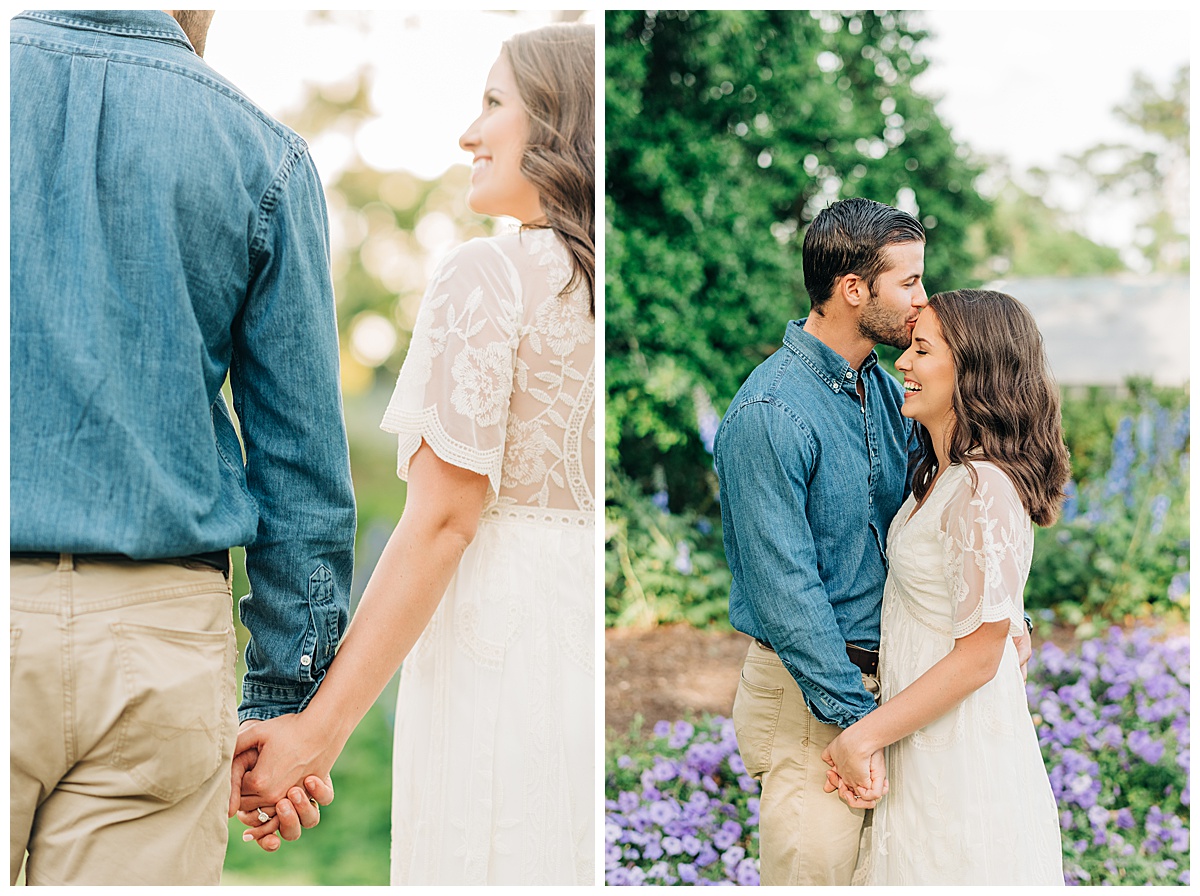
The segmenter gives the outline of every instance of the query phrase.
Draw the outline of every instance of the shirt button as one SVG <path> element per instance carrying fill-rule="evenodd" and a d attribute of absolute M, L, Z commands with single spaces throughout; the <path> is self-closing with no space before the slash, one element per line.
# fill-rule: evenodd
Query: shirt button
<path fill-rule="evenodd" d="M 852 378 L 853 376 L 853 371 L 848 370 L 845 374 L 845 378 L 848 380 Z"/>
<path fill-rule="evenodd" d="M 832 389 L 835 391 L 839 391 L 840 387 L 839 383 L 836 382 L 832 384 Z"/>
<path fill-rule="evenodd" d="M 303 655 L 300 661 L 301 665 L 306 667 L 311 664 L 311 657 L 308 655 Z"/>

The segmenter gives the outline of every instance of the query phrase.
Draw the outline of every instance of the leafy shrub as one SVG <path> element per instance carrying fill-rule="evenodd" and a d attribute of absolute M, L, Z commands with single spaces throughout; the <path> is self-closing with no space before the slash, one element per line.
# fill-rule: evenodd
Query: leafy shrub
<path fill-rule="evenodd" d="M 1187 407 L 1171 412 L 1152 395 L 1144 395 L 1133 412 L 1120 416 L 1112 436 L 1107 468 L 1090 478 L 1067 484 L 1068 495 L 1059 524 L 1036 531 L 1035 557 L 1025 598 L 1027 607 L 1052 609 L 1059 620 L 1076 626 L 1089 617 L 1115 621 L 1172 612 L 1185 619 L 1189 609 L 1189 475 L 1190 419 Z M 1086 464 L 1096 470 L 1099 459 L 1093 454 Z"/>
<path fill-rule="evenodd" d="M 628 626 L 683 622 L 698 626 L 718 625 L 728 628 L 728 597 L 731 579 L 724 555 L 719 521 L 687 509 L 674 514 L 670 511 L 665 487 L 647 497 L 626 479 L 610 473 L 606 495 L 605 626 Z"/>

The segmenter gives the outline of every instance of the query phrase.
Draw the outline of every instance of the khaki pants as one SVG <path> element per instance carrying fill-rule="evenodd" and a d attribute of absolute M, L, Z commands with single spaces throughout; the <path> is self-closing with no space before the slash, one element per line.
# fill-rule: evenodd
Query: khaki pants
<path fill-rule="evenodd" d="M 807 708 L 797 684 L 775 653 L 751 643 L 743 668 L 732 713 L 740 752 L 748 773 L 760 780 L 762 787 L 759 816 L 760 854 L 760 877 L 762 885 L 850 885 L 870 812 L 848 807 L 836 794 L 823 792 L 828 767 L 819 756 L 841 729 L 818 721 Z M 863 682 L 869 693 L 879 695 L 878 679 L 863 675 Z"/>
<path fill-rule="evenodd" d="M 237 725 L 234 697 L 235 640 L 229 582 L 219 570 L 148 562 L 96 562 L 63 554 L 58 561 L 13 559 L 10 569 L 10 884 L 16 881 L 27 850 L 26 883 L 41 885 L 219 884 L 226 846 L 230 764 Z"/>

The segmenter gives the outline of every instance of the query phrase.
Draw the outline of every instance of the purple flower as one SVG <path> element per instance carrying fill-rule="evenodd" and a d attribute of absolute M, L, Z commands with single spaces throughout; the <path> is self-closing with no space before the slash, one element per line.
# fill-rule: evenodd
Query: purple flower
<path fill-rule="evenodd" d="M 605 877 L 607 885 L 617 886 L 630 885 L 629 873 L 627 869 L 619 867 L 606 872 Z"/>
<path fill-rule="evenodd" d="M 745 858 L 745 849 L 739 846 L 730 846 L 721 856 L 722 862 L 728 866 L 735 866 Z"/>
<path fill-rule="evenodd" d="M 1129 748 L 1147 764 L 1154 765 L 1161 759 L 1166 746 L 1160 741 L 1154 740 L 1148 732 L 1141 730 L 1135 730 L 1128 735 L 1127 740 Z"/>
<path fill-rule="evenodd" d="M 697 864 L 702 867 L 706 867 L 712 864 L 718 859 L 719 855 L 711 843 L 704 842 L 701 846 L 696 858 Z"/>
<path fill-rule="evenodd" d="M 758 866 L 751 859 L 745 859 L 738 864 L 736 876 L 738 884 L 742 886 L 758 886 L 760 882 Z"/>
<path fill-rule="evenodd" d="M 649 806 L 648 813 L 651 820 L 660 827 L 678 816 L 678 807 L 674 805 L 674 801 L 668 801 L 664 800 L 654 802 Z"/>
<path fill-rule="evenodd" d="M 684 883 L 689 884 L 695 884 L 698 879 L 698 874 L 694 865 L 690 863 L 685 863 L 677 866 L 676 870 L 679 875 L 680 880 Z"/>
<path fill-rule="evenodd" d="M 687 745 L 691 740 L 695 733 L 694 726 L 685 721 L 679 721 L 674 724 L 673 731 L 668 742 L 668 746 L 674 749 L 679 749 Z"/>
<path fill-rule="evenodd" d="M 683 540 L 677 542 L 676 549 L 677 551 L 673 566 L 676 571 L 682 575 L 691 575 L 693 568 L 691 558 L 689 545 Z"/>

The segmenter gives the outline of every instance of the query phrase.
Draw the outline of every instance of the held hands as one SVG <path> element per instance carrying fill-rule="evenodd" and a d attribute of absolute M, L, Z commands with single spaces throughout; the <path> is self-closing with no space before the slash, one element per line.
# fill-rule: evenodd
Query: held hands
<path fill-rule="evenodd" d="M 296 720 L 295 715 L 264 722 L 248 720 L 241 725 L 231 770 L 231 793 L 227 812 L 230 817 L 236 814 L 241 822 L 251 828 L 242 835 L 245 841 L 256 841 L 262 849 L 272 853 L 282 845 L 280 839 L 293 841 L 299 838 L 303 828 L 315 827 L 320 822 L 320 806 L 329 805 L 335 796 L 330 775 L 296 773 L 290 779 L 273 773 L 270 764 L 286 764 L 288 751 L 282 749 L 282 740 L 267 754 L 268 742 L 288 736 L 286 730 L 296 727 L 283 719 Z M 265 822 L 261 820 L 260 812 L 269 817 Z M 289 787 L 288 780 L 299 783 Z M 285 782 L 275 787 L 275 781 Z"/>
<path fill-rule="evenodd" d="M 844 731 L 826 747 L 821 757 L 830 767 L 824 789 L 828 793 L 837 792 L 840 798 L 853 808 L 874 808 L 881 797 L 888 792 L 888 785 L 883 750 L 878 750 L 868 753 L 856 748 Z"/>

